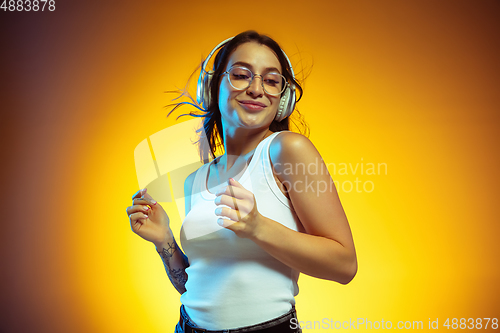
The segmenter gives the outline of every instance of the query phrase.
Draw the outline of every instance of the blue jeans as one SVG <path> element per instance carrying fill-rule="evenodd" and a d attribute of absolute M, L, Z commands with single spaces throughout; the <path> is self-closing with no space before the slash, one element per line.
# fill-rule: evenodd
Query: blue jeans
<path fill-rule="evenodd" d="M 201 332 L 216 333 L 241 333 L 245 332 L 278 333 L 298 333 L 302 332 L 299 327 L 295 328 L 298 323 L 295 308 L 293 305 L 291 310 L 287 313 L 274 319 L 261 323 L 255 325 L 232 329 L 215 331 L 199 328 L 196 325 L 187 314 L 182 304 L 180 311 L 180 319 L 175 328 L 175 333 L 197 333 Z M 295 321 L 291 322 L 292 318 L 295 318 Z"/>

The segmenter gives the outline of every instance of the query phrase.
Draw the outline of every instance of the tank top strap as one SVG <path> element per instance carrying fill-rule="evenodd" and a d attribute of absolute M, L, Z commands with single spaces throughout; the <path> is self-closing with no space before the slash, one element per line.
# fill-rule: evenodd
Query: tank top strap
<path fill-rule="evenodd" d="M 193 182 L 191 196 L 190 200 L 191 202 L 191 207 L 193 207 L 194 200 L 204 191 L 205 191 L 206 187 L 205 188 L 206 182 L 205 184 L 207 178 L 209 165 L 213 162 L 208 162 L 202 166 L 196 171 L 195 178 Z"/>
<path fill-rule="evenodd" d="M 268 185 L 271 190 L 279 201 L 285 206 L 291 208 L 289 200 L 282 192 L 279 188 L 274 177 L 273 169 L 272 164 L 270 157 L 270 146 L 272 142 L 280 133 L 285 132 L 290 132 L 288 131 L 279 131 L 281 132 L 276 132 L 271 135 L 268 140 L 263 147 L 261 155 L 262 165 L 262 169 Z"/>
<path fill-rule="evenodd" d="M 245 181 L 248 176 L 252 173 L 252 171 L 258 163 L 259 158 L 268 165 L 270 166 L 269 151 L 270 145 L 272 141 L 280 132 L 275 132 L 269 136 L 259 143 L 247 168 L 240 180 L 241 182 Z M 193 184 L 192 190 L 191 201 L 191 206 L 193 205 L 193 201 L 197 195 L 201 194 L 203 198 L 203 194 L 207 191 L 206 187 L 206 183 L 208 176 L 209 168 L 213 161 L 212 161 L 205 164 L 197 170 Z M 270 167 L 266 168 L 265 167 L 266 173 L 270 172 L 271 178 L 274 180 L 272 176 L 272 171 Z"/>
<path fill-rule="evenodd" d="M 277 136 L 281 133 L 286 132 L 290 132 L 288 131 L 278 131 L 280 132 L 275 132 L 272 134 L 267 138 L 266 137 L 267 143 L 266 141 L 262 148 L 261 148 L 263 152 L 267 152 L 267 156 L 269 157 L 269 151 L 271 143 L 275 138 Z"/>
<path fill-rule="evenodd" d="M 255 149 L 254 153 L 246 169 L 243 173 L 243 174 L 239 180 L 240 183 L 247 181 L 247 180 L 253 172 L 256 166 L 260 164 L 258 159 L 261 159 L 263 152 L 268 151 L 269 148 L 268 143 L 280 132 L 275 132 L 260 142 Z"/>

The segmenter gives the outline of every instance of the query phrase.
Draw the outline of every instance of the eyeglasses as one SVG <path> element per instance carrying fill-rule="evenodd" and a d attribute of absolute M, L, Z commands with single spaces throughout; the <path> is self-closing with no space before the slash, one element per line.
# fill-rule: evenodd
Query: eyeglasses
<path fill-rule="evenodd" d="M 240 90 L 244 90 L 248 88 L 251 84 L 256 76 L 260 76 L 262 85 L 265 92 L 271 95 L 279 95 L 285 90 L 288 85 L 288 83 L 283 75 L 275 72 L 271 72 L 264 75 L 256 74 L 244 67 L 233 67 L 221 75 L 228 75 L 229 82 L 234 89 Z"/>

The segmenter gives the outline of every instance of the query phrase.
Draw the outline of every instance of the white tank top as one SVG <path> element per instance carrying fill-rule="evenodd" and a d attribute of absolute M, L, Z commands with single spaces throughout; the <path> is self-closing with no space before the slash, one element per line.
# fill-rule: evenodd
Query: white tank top
<path fill-rule="evenodd" d="M 249 326 L 275 318 L 287 313 L 295 302 L 294 296 L 298 294 L 297 283 L 299 272 L 290 268 L 270 255 L 251 240 L 237 237 L 233 231 L 220 227 L 217 223 L 214 200 L 216 196 L 207 190 L 207 179 L 210 162 L 196 171 L 191 198 L 191 210 L 183 221 L 180 238 L 182 246 L 189 260 L 190 265 L 186 270 L 188 277 L 185 287 L 187 291 L 181 295 L 181 301 L 187 313 L 197 326 L 210 330 L 221 330 Z M 259 213 L 295 231 L 299 230 L 300 223 L 289 201 L 279 189 L 273 175 L 269 154 L 270 142 L 281 132 L 276 132 L 266 138 L 259 143 L 249 164 L 239 179 L 235 177 L 245 188 L 254 194 Z"/>

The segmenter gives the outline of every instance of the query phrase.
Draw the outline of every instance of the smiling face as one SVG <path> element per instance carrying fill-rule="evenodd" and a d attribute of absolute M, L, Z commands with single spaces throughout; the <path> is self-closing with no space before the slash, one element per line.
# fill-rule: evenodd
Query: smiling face
<path fill-rule="evenodd" d="M 221 77 L 219 93 L 219 108 L 221 112 L 222 122 L 225 129 L 229 127 L 262 128 L 268 128 L 276 115 L 280 100 L 280 96 L 271 95 L 265 92 L 262 85 L 262 79 L 261 75 L 271 72 L 282 72 L 280 62 L 272 50 L 267 46 L 253 42 L 249 42 L 243 44 L 236 48 L 230 56 L 226 67 L 226 71 L 236 66 L 246 67 L 256 75 L 248 88 L 244 90 L 238 90 L 231 86 L 227 74 Z"/>

